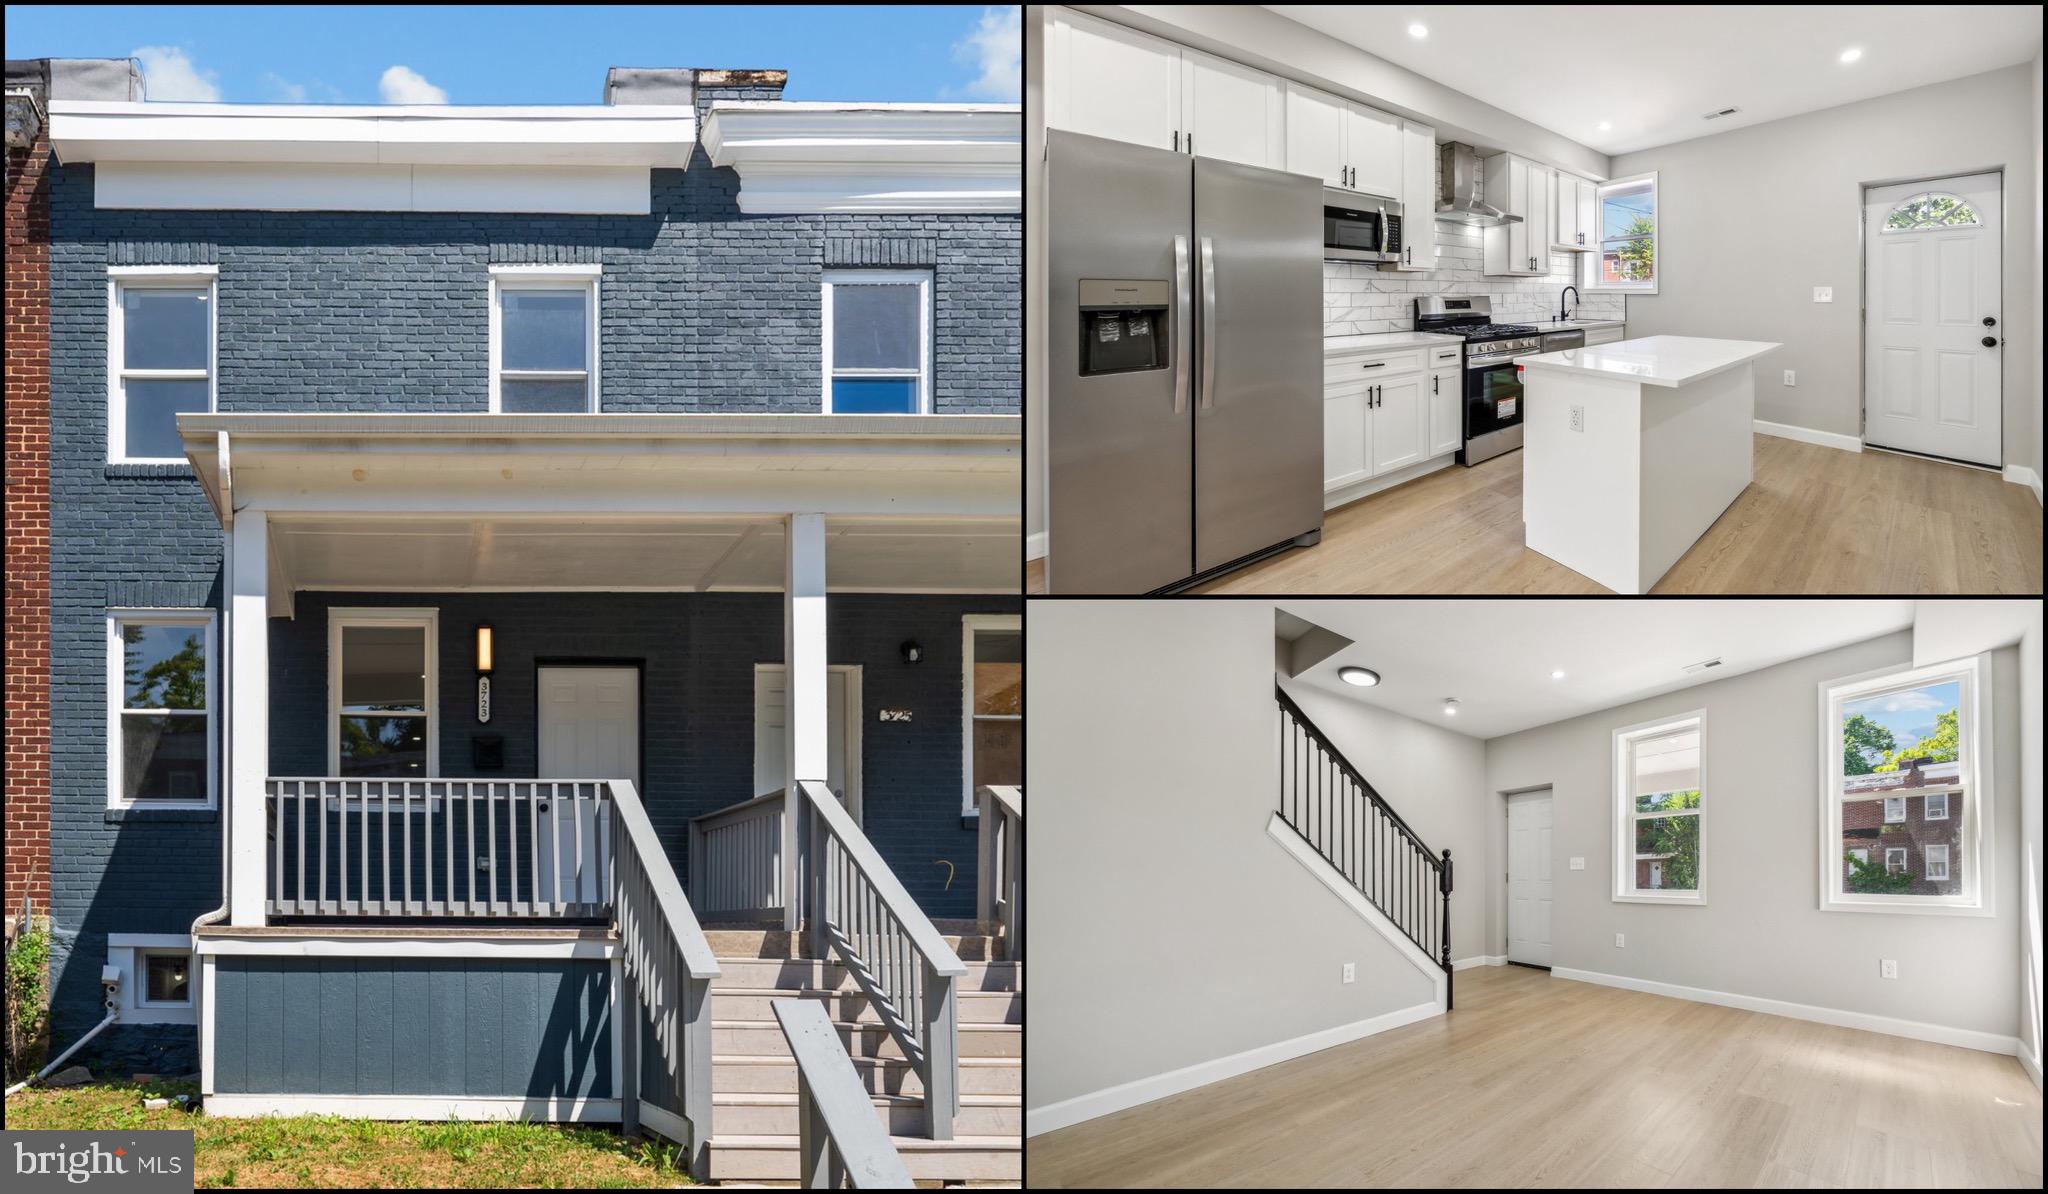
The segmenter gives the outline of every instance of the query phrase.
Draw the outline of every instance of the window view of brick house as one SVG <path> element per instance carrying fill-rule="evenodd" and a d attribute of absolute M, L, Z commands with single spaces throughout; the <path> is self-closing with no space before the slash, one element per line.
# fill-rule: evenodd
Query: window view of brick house
<path fill-rule="evenodd" d="M 1848 890 L 1919 895 L 1951 895 L 1962 888 L 1957 845 L 1963 820 L 1965 795 L 1959 781 L 1960 763 L 1908 759 L 1901 770 L 1850 777 L 1845 786 L 1842 825 L 1844 880 Z"/>

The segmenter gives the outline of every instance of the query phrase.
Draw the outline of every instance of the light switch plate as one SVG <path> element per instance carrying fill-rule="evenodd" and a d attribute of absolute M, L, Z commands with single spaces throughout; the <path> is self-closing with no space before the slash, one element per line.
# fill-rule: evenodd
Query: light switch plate
<path fill-rule="evenodd" d="M 1341 981 L 1346 984 L 1355 983 L 1356 971 L 1356 963 L 1347 962 L 1343 964 L 1342 969 Z"/>
<path fill-rule="evenodd" d="M 1833 299 L 1832 287 L 1814 287 L 1813 294 L 1813 301 L 1817 303 L 1831 303 Z"/>
<path fill-rule="evenodd" d="M 1585 861 L 1583 857 L 1570 857 L 1569 864 L 1569 870 L 1580 871 L 1585 869 Z"/>
<path fill-rule="evenodd" d="M 1625 935 L 1622 933 L 1616 933 L 1614 943 L 1616 948 L 1625 948 Z"/>
<path fill-rule="evenodd" d="M 1788 387 L 1792 386 L 1796 386 L 1796 371 L 1788 369 L 1783 371 L 1783 384 Z"/>

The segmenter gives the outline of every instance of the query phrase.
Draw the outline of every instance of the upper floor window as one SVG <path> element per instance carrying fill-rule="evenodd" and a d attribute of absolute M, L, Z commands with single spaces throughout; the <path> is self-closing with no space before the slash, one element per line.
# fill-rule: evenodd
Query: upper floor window
<path fill-rule="evenodd" d="M 1702 903 L 1700 876 L 1700 836 L 1703 777 L 1704 712 L 1703 711 L 1614 731 L 1616 846 L 1614 900 L 1631 902 Z"/>
<path fill-rule="evenodd" d="M 588 413 L 599 409 L 598 325 L 600 267 L 593 265 L 491 266 L 490 323 L 490 410 L 505 413 Z"/>
<path fill-rule="evenodd" d="M 210 807 L 214 805 L 217 771 L 214 723 L 214 616 L 212 610 L 128 610 L 109 613 L 109 711 L 112 724 L 108 738 L 109 807 Z"/>
<path fill-rule="evenodd" d="M 1650 173 L 1601 183 L 1596 189 L 1596 220 L 1600 239 L 1598 253 L 1589 255 L 1587 289 L 1652 294 L 1658 292 L 1658 174 Z"/>
<path fill-rule="evenodd" d="M 1990 857 L 1989 716 L 1984 704 L 1988 683 L 1988 656 L 1910 669 L 1890 669 L 1820 685 L 1823 757 L 1820 809 L 1820 905 L 1823 910 L 1990 915 L 1988 864 Z"/>
<path fill-rule="evenodd" d="M 931 274 L 927 271 L 871 271 L 831 270 L 824 276 L 822 317 L 824 376 L 823 410 L 828 413 L 925 413 L 931 408 Z"/>
<path fill-rule="evenodd" d="M 165 463 L 185 460 L 175 418 L 181 413 L 212 411 L 215 407 L 216 339 L 215 298 L 216 266 L 122 266 L 109 268 L 108 370 L 109 388 L 108 458 L 114 462 Z"/>

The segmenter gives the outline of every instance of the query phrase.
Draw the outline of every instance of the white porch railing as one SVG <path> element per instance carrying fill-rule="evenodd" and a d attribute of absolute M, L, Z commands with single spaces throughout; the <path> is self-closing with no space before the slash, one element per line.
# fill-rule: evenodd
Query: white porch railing
<path fill-rule="evenodd" d="M 980 787 L 976 793 L 978 813 L 978 918 L 985 931 L 1004 940 L 1006 958 L 1016 961 L 1023 957 L 1023 800 L 1021 787 L 1001 785 Z"/>

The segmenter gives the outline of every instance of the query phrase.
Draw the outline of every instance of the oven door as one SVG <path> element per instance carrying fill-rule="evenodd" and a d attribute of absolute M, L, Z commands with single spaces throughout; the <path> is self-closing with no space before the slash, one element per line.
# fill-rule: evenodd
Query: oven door
<path fill-rule="evenodd" d="M 1386 250 L 1387 228 L 1385 214 L 1380 210 L 1326 203 L 1324 213 L 1324 255 L 1326 260 L 1377 261 L 1391 260 L 1391 254 Z"/>
<path fill-rule="evenodd" d="M 1519 370 L 1511 359 L 1496 362 L 1466 365 L 1464 388 L 1464 447 L 1460 456 L 1461 463 L 1470 465 L 1520 447 L 1522 442 L 1523 388 Z"/>

